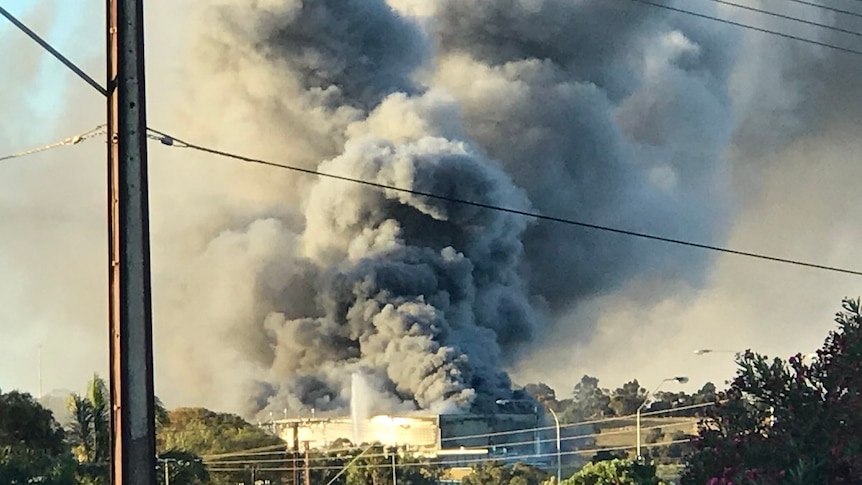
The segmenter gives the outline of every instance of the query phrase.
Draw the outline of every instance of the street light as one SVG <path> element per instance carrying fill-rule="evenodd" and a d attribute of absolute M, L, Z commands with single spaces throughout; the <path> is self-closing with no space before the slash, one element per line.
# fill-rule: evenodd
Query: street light
<path fill-rule="evenodd" d="M 738 355 L 742 352 L 732 350 L 716 349 L 697 349 L 693 351 L 697 355 L 703 355 L 711 353 L 724 353 Z"/>
<path fill-rule="evenodd" d="M 201 459 L 194 459 L 190 461 L 176 458 L 165 458 L 157 456 L 156 459 L 158 463 L 164 463 L 164 477 L 165 485 L 170 485 L 170 463 L 172 462 L 176 464 L 181 467 L 191 465 L 192 462 L 197 463 L 202 463 Z"/>
<path fill-rule="evenodd" d="M 638 461 L 642 461 L 641 448 L 641 412 L 649 401 L 651 395 L 655 394 L 664 383 L 671 381 L 676 381 L 683 385 L 689 381 L 689 378 L 684 376 L 678 376 L 676 377 L 666 378 L 661 381 L 652 392 L 648 394 L 636 411 L 636 453 Z"/>
<path fill-rule="evenodd" d="M 695 349 L 693 354 L 699 355 L 703 355 L 711 353 L 728 353 L 733 354 L 738 357 L 744 352 L 741 351 L 727 350 L 705 349 Z M 803 354 L 801 359 L 803 363 L 807 361 L 811 362 L 815 361 L 818 357 L 817 352 Z"/>
<path fill-rule="evenodd" d="M 557 484 L 561 483 L 561 446 L 560 429 L 560 425 L 558 417 L 555 411 L 551 407 L 546 407 L 551 414 L 554 419 L 555 424 L 556 440 L 556 449 L 557 457 L 556 455 L 557 469 Z"/>
<path fill-rule="evenodd" d="M 543 404 L 543 405 L 551 414 L 554 419 L 555 425 L 556 438 L 555 442 L 556 446 L 556 462 L 557 484 L 561 483 L 561 444 L 560 423 L 556 412 L 550 407 Z M 504 399 L 495 400 L 497 405 L 504 405 L 512 403 L 513 401 Z M 526 402 L 534 405 L 534 410 L 536 413 L 538 421 L 538 407 L 531 401 L 524 400 L 514 401 L 515 402 Z M 537 454 L 541 454 L 541 449 L 536 449 Z M 538 430 L 537 432 L 537 446 L 538 444 Z"/>

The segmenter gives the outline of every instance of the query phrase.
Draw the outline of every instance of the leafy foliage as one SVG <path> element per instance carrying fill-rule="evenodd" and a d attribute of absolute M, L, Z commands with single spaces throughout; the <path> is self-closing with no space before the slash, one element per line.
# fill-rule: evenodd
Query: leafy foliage
<path fill-rule="evenodd" d="M 349 467 L 345 475 L 345 485 L 388 485 L 393 483 L 393 472 L 391 451 L 382 446 L 374 446 L 366 452 L 366 456 L 357 461 L 354 465 Z M 395 477 L 399 485 L 436 485 L 441 475 L 440 469 L 407 456 L 395 456 Z"/>
<path fill-rule="evenodd" d="M 157 436 L 157 451 L 162 454 L 182 450 L 198 456 L 216 455 L 282 445 L 286 446 L 282 440 L 249 423 L 237 415 L 216 412 L 203 408 L 178 408 L 167 413 L 167 417 L 164 421 Z M 243 481 L 252 473 L 250 469 L 246 471 L 219 472 L 211 471 L 213 483 L 237 483 Z M 276 479 L 276 474 L 259 474 L 261 479 Z M 238 464 L 230 468 L 244 468 L 246 464 Z"/>
<path fill-rule="evenodd" d="M 462 485 L 540 485 L 550 476 L 545 472 L 537 468 L 528 465 L 517 463 L 512 466 L 506 466 L 499 462 L 489 462 L 473 468 L 473 472 L 462 480 Z"/>
<path fill-rule="evenodd" d="M 607 391 L 599 387 L 597 378 L 585 374 L 573 389 L 571 405 L 563 412 L 564 420 L 568 422 L 577 422 L 601 417 L 612 414 L 610 407 L 610 397 Z"/>
<path fill-rule="evenodd" d="M 814 360 L 808 363 L 800 354 L 787 360 L 767 358 L 749 351 L 738 357 L 739 370 L 726 395 L 726 402 L 715 407 L 709 418 L 702 423 L 696 445 L 698 451 L 691 456 L 682 484 L 698 485 L 708 483 L 755 483 L 759 485 L 818 483 L 841 484 L 862 483 L 862 375 L 858 372 L 862 361 L 862 317 L 859 300 L 845 300 L 842 309 L 836 316 L 838 330 L 831 332 Z"/>
<path fill-rule="evenodd" d="M 89 383 L 86 395 L 72 394 L 67 401 L 67 407 L 73 418 L 72 422 L 69 427 L 68 434 L 73 453 L 79 464 L 77 471 L 81 484 L 101 485 L 110 483 L 110 397 L 105 380 L 95 375 Z"/>
<path fill-rule="evenodd" d="M 715 401 L 717 393 L 716 387 L 712 382 L 707 382 L 702 388 L 695 393 L 690 395 L 684 392 L 659 392 L 654 400 L 647 408 L 649 412 L 681 409 L 678 411 L 674 411 L 662 414 L 667 417 L 682 416 L 703 416 L 705 407 L 686 409 L 697 405 L 711 403 Z"/>
<path fill-rule="evenodd" d="M 539 403 L 545 406 L 552 407 L 555 411 L 559 410 L 558 403 L 556 396 L 556 391 L 545 383 L 538 383 L 536 384 L 529 384 L 524 387 L 524 391 Z"/>
<path fill-rule="evenodd" d="M 268 433 L 262 429 L 249 423 L 242 418 L 233 414 L 216 412 L 203 408 L 178 408 L 168 412 L 168 420 L 157 439 L 157 449 L 161 451 L 181 449 L 201 456 L 234 452 L 273 445 L 285 444 L 279 438 Z"/>
<path fill-rule="evenodd" d="M 615 459 L 594 462 L 586 465 L 569 479 L 563 481 L 560 485 L 658 485 L 662 483 L 656 476 L 656 470 L 653 465 L 639 464 L 630 460 Z"/>
<path fill-rule="evenodd" d="M 74 485 L 74 463 L 64 441 L 64 432 L 51 413 L 36 402 L 30 395 L 13 391 L 5 394 L 0 394 L 0 483 L 8 485 L 30 484 L 36 482 L 47 485 Z"/>
<path fill-rule="evenodd" d="M 200 457 L 190 452 L 179 450 L 171 450 L 159 455 L 157 472 L 157 480 L 160 485 L 164 485 L 166 476 L 170 485 L 200 485 L 209 483 L 209 474 L 207 469 Z"/>
<path fill-rule="evenodd" d="M 615 390 L 611 395 L 609 405 L 615 416 L 624 416 L 634 414 L 641 405 L 647 398 L 647 390 L 641 386 L 636 379 L 626 383 L 621 387 Z"/>
<path fill-rule="evenodd" d="M 88 384 L 86 394 L 82 395 L 74 393 L 68 397 L 66 405 L 73 418 L 67 429 L 67 440 L 77 463 L 76 472 L 79 485 L 106 485 L 110 483 L 110 396 L 106 380 L 95 374 Z M 155 396 L 155 420 L 158 433 L 169 423 L 169 415 L 159 399 Z M 176 485 L 183 484 L 183 475 L 179 475 Z M 197 482 L 187 482 L 192 484 Z"/>

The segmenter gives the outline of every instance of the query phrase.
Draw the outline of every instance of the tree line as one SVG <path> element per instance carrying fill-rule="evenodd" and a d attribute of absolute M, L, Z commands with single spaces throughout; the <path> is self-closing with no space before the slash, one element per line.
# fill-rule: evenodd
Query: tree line
<path fill-rule="evenodd" d="M 797 354 L 786 359 L 766 356 L 749 350 L 736 356 L 737 373 L 724 390 L 716 391 L 715 386 L 707 384 L 692 396 L 681 393 L 660 393 L 648 410 L 672 410 L 700 403 L 711 404 L 695 410 L 678 409 L 699 418 L 698 431 L 689 440 L 680 483 L 686 485 L 847 485 L 862 483 L 862 309 L 859 299 L 845 299 L 834 318 L 835 326 L 813 357 Z M 632 414 L 646 397 L 646 391 L 633 381 L 613 391 L 599 388 L 597 379 L 585 375 L 573 390 L 571 398 L 558 401 L 550 388 L 541 384 L 528 386 L 530 392 L 539 400 L 560 411 L 568 423 L 603 417 Z M 593 461 L 562 483 L 568 485 L 655 485 L 661 483 L 651 462 L 620 458 L 608 453 L 594 456 Z M 487 480 L 473 481 L 467 485 L 540 485 L 540 480 L 501 479 L 502 473 L 481 473 Z"/>
<path fill-rule="evenodd" d="M 71 419 L 65 428 L 59 424 L 51 412 L 40 405 L 31 395 L 15 391 L 0 394 L 0 483 L 7 485 L 41 484 L 46 485 L 108 485 L 110 481 L 110 407 L 107 385 L 98 375 L 93 377 L 84 394 L 71 394 L 66 403 Z M 211 475 L 203 457 L 209 455 L 284 444 L 281 440 L 235 415 L 215 412 L 201 408 L 181 408 L 169 411 L 156 398 L 157 463 L 158 468 L 156 476 L 160 485 L 168 481 L 173 485 L 192 485 L 207 484 L 222 485 L 243 483 L 246 475 L 239 470 Z"/>
<path fill-rule="evenodd" d="M 557 412 L 561 423 L 571 424 L 610 417 L 632 416 L 645 401 L 649 401 L 644 409 L 646 413 L 661 411 L 663 416 L 692 417 L 699 417 L 703 415 L 703 408 L 694 406 L 714 402 L 717 393 L 716 386 L 710 382 L 703 385 L 697 392 L 690 394 L 683 392 L 660 392 L 653 396 L 647 396 L 648 390 L 640 385 L 637 379 L 628 382 L 613 391 L 599 386 L 599 379 L 585 374 L 574 387 L 570 397 L 558 400 L 554 389 L 543 383 L 529 384 L 523 389 L 539 402 Z"/>
<path fill-rule="evenodd" d="M 750 351 L 737 355 L 738 373 L 723 391 L 708 383 L 695 393 L 665 392 L 655 396 L 646 410 L 699 418 L 697 433 L 687 437 L 682 485 L 757 485 L 862 484 L 862 313 L 859 300 L 846 299 L 835 317 L 836 326 L 812 360 L 796 355 L 786 359 L 772 358 Z M 252 483 L 291 483 L 302 461 L 308 459 L 311 482 L 338 485 L 388 485 L 395 481 L 403 485 L 432 485 L 449 479 L 442 465 L 377 445 L 308 452 L 307 456 L 290 455 L 280 439 L 234 415 L 197 408 L 181 408 L 169 411 L 159 404 L 157 411 L 157 441 L 160 485 L 167 473 L 171 485 Z M 65 428 L 28 393 L 0 392 L 0 484 L 107 485 L 109 481 L 108 395 L 104 381 L 95 376 L 84 395 L 72 394 L 67 402 L 72 422 Z M 635 380 L 612 391 L 600 387 L 597 378 L 584 375 L 567 398 L 558 399 L 553 389 L 543 384 L 529 384 L 524 390 L 555 411 L 566 424 L 631 415 L 649 395 Z M 562 482 L 567 485 L 657 485 L 663 482 L 656 475 L 655 456 L 639 460 L 607 453 L 596 453 L 589 462 Z M 477 465 L 460 481 L 465 485 L 543 485 L 555 480 L 546 471 L 523 464 L 511 465 L 491 461 Z M 264 461 L 247 450 L 280 450 Z"/>

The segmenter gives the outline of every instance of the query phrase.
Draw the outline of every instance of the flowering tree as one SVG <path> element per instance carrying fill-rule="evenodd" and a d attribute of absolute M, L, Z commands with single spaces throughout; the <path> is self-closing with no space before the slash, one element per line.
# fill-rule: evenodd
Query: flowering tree
<path fill-rule="evenodd" d="M 780 485 L 820 483 L 839 484 L 862 483 L 862 372 L 862 317 L 859 300 L 845 300 L 835 319 L 839 328 L 831 333 L 815 356 L 796 355 L 787 360 L 771 359 L 749 351 L 737 357 L 739 370 L 729 389 L 716 398 L 720 401 L 701 424 L 695 447 L 682 480 L 683 485 L 729 485 L 733 484 Z"/>

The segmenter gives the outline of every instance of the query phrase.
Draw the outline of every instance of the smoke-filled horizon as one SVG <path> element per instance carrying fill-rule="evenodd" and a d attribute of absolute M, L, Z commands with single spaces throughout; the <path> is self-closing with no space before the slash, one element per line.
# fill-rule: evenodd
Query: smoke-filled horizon
<path fill-rule="evenodd" d="M 628 2 L 597 0 L 347 0 L 222 1 L 148 10 L 150 125 L 182 137 L 237 152 L 386 184 L 668 236 L 851 266 L 852 242 L 862 240 L 858 231 L 833 229 L 827 218 L 859 199 L 832 197 L 830 190 L 840 182 L 822 172 L 831 166 L 853 169 L 839 143 L 860 121 L 847 100 L 855 92 L 853 59 Z M 372 412 L 455 412 L 495 410 L 494 400 L 512 398 L 513 383 L 546 381 L 562 393 L 585 372 L 608 382 L 677 373 L 679 363 L 707 374 L 722 366 L 688 357 L 692 348 L 740 346 L 786 349 L 768 339 L 783 323 L 755 325 L 757 309 L 780 288 L 802 302 L 807 284 L 784 283 L 789 270 L 418 197 L 230 162 L 155 145 L 150 149 L 157 391 L 169 405 L 202 405 L 252 416 L 262 412 L 348 412 L 352 376 L 361 373 Z M 101 347 L 99 308 L 80 311 L 86 301 L 101 301 L 103 269 L 76 269 L 96 284 L 52 288 L 33 330 L 44 336 L 65 321 L 88 335 L 81 345 Z M 820 336 L 805 318 L 828 324 L 833 304 L 856 289 L 849 280 L 828 280 L 803 310 L 790 306 L 780 313 L 796 330 L 787 347 Z M 45 266 L 7 261 L 27 303 L 63 258 L 51 246 L 33 243 L 21 261 L 52 255 Z M 96 204 L 84 219 L 98 231 L 61 238 L 87 261 L 101 260 L 103 217 Z M 13 221 L 0 220 L 0 248 L 14 247 Z M 807 215 L 803 226 L 820 229 L 835 247 L 795 223 L 797 214 Z M 12 305 L 5 318 L 35 317 L 27 307 Z M 31 196 L 45 206 L 61 199 L 34 189 Z M 659 359 L 648 350 L 669 343 L 675 350 Z M 806 174 L 811 159 L 823 160 L 814 179 Z M 727 16 L 728 10 L 710 5 L 700 11 Z M 83 379 L 92 373 L 94 359 L 87 354 Z M 792 272 L 799 282 L 822 275 Z M 52 173 L 34 169 L 34 180 Z M 55 343 L 57 356 L 71 352 Z M 827 81 L 815 72 L 836 74 Z"/>

